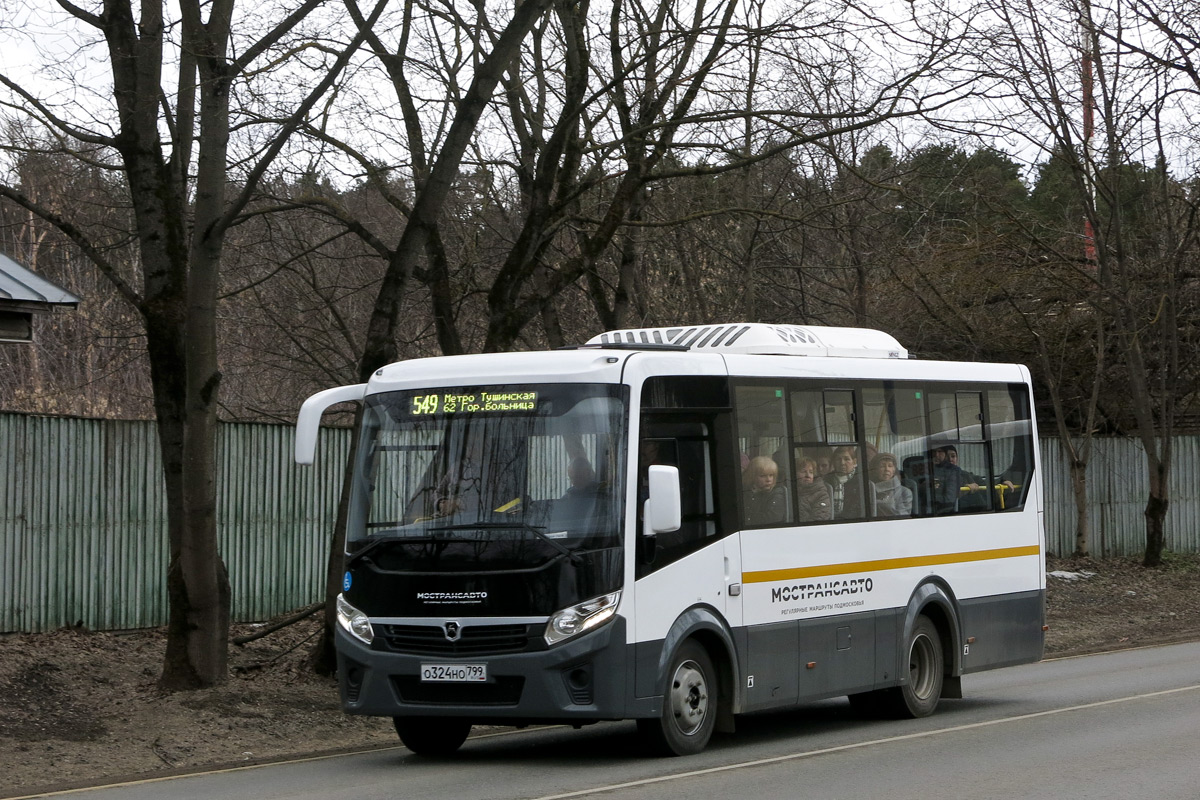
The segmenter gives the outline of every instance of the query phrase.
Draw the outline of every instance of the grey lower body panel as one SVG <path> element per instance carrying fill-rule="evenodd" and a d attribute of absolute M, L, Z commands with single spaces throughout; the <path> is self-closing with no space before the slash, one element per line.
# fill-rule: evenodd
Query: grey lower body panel
<path fill-rule="evenodd" d="M 961 601 L 959 609 L 964 645 L 962 674 L 1039 661 L 1044 653 L 1045 600 L 1043 591 L 1038 591 L 1000 595 Z"/>
<path fill-rule="evenodd" d="M 632 685 L 633 660 L 626 639 L 624 620 L 618 617 L 611 623 L 558 646 L 541 651 L 453 658 L 392 652 L 370 648 L 338 628 L 336 632 L 339 689 L 344 710 L 349 714 L 382 716 L 453 716 L 490 724 L 584 723 L 605 719 L 621 719 L 630 716 L 629 689 Z M 488 679 L 485 683 L 425 683 L 419 678 L 422 663 L 486 663 Z"/>
<path fill-rule="evenodd" d="M 863 612 L 839 617 L 755 626 L 739 631 L 739 651 L 744 640 L 745 681 L 741 711 L 765 710 L 871 689 L 875 687 L 880 634 L 875 612 Z"/>
<path fill-rule="evenodd" d="M 745 627 L 732 630 L 745 681 L 737 688 L 739 713 L 783 708 L 805 702 L 897 686 L 906 678 L 904 648 L 906 609 L 899 607 L 830 618 Z M 956 604 L 960 632 L 944 631 L 946 647 L 974 638 L 959 660 L 952 651 L 946 654 L 952 667 L 946 683 L 958 692 L 957 675 L 1038 661 L 1043 657 L 1044 592 L 1034 591 L 972 599 Z M 639 644 L 639 662 L 648 666 L 654 659 L 652 643 Z M 946 626 L 955 624 L 947 618 Z"/>

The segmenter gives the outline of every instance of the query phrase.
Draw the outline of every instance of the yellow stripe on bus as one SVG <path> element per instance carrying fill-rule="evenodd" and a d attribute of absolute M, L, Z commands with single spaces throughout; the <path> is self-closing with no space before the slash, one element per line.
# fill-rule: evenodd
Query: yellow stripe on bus
<path fill-rule="evenodd" d="M 769 570 L 743 573 L 742 583 L 758 583 L 898 569 L 1001 559 L 1038 555 L 1040 551 L 1039 545 L 1028 546 L 888 559 L 787 569 Z"/>

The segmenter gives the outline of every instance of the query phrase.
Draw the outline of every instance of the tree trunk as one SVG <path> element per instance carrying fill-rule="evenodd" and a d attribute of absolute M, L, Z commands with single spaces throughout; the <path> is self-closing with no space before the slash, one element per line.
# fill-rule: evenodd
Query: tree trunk
<path fill-rule="evenodd" d="M 432 308 L 435 328 L 440 349 L 443 355 L 458 355 L 466 352 L 457 328 L 454 307 L 455 298 L 449 277 L 449 263 L 439 232 L 435 229 L 432 234 L 426 250 L 429 263 L 428 287 L 431 293 Z"/>
<path fill-rule="evenodd" d="M 1089 556 L 1090 524 L 1087 500 L 1087 478 L 1086 473 L 1087 463 L 1077 459 L 1073 459 L 1070 464 L 1070 473 L 1076 516 L 1076 527 L 1074 556 Z"/>
<path fill-rule="evenodd" d="M 209 377 L 192 399 L 187 387 L 192 344 L 185 344 L 184 328 L 175 321 L 184 314 L 182 298 L 163 297 L 158 304 L 171 309 L 166 313 L 151 312 L 145 316 L 160 449 L 167 498 L 169 557 L 166 579 L 169 610 L 166 648 L 160 686 L 169 691 L 199 688 L 222 682 L 226 676 L 230 599 L 230 588 L 226 569 L 217 550 L 215 507 L 215 396 L 219 375 L 215 369 L 215 342 L 210 350 Z M 209 408 L 202 410 L 201 396 Z"/>
<path fill-rule="evenodd" d="M 188 598 L 185 584 L 181 576 L 181 556 L 184 538 L 182 515 L 175 512 L 183 506 L 183 463 L 185 374 L 174 366 L 184 362 L 182 331 L 154 314 L 146 314 L 145 318 L 151 380 L 155 399 L 156 420 L 166 496 L 169 559 L 166 576 L 168 607 L 168 628 L 163 670 L 160 680 L 166 690 L 172 690 L 194 684 L 198 679 L 190 664 L 186 644 Z"/>
<path fill-rule="evenodd" d="M 541 319 L 545 338 L 547 346 L 552 349 L 560 348 L 566 345 L 565 337 L 562 328 L 555 297 L 551 296 L 546 299 L 541 311 Z"/>
<path fill-rule="evenodd" d="M 1143 561 L 1144 567 L 1155 567 L 1161 565 L 1163 552 L 1165 548 L 1165 520 L 1169 504 L 1164 466 L 1160 463 L 1152 468 L 1151 492 L 1144 513 L 1146 524 L 1146 545 Z"/>
<path fill-rule="evenodd" d="M 627 216 L 632 225 L 627 228 L 626 238 L 620 250 L 619 271 L 619 278 L 613 301 L 613 314 L 616 328 L 622 328 L 630 325 L 631 311 L 631 296 L 636 290 L 638 270 L 642 268 L 643 234 L 638 225 L 644 218 L 644 211 L 648 198 L 647 190 L 643 185 L 635 194 L 629 205 Z"/>

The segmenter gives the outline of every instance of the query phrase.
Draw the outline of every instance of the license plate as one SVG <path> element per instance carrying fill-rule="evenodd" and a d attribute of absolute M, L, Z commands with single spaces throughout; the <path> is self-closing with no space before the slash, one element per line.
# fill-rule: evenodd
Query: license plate
<path fill-rule="evenodd" d="M 481 663 L 477 664 L 421 664 L 421 682 L 487 682 L 487 664 Z"/>

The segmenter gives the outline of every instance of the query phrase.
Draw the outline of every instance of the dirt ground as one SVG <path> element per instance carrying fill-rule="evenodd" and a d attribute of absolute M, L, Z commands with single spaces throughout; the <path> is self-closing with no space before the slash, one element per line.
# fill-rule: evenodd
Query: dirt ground
<path fill-rule="evenodd" d="M 388 719 L 349 717 L 340 712 L 335 683 L 308 674 L 302 665 L 317 625 L 315 617 L 247 645 L 231 647 L 231 676 L 222 687 L 190 693 L 164 694 L 155 689 L 165 644 L 160 629 L 102 634 L 68 629 L 38 635 L 0 634 L 0 798 L 39 790 L 105 783 L 130 777 L 186 771 L 201 766 L 258 763 L 291 755 L 396 746 L 398 742 Z M 1047 658 L 1200 638 L 1200 556 L 1170 556 L 1164 568 L 1145 571 L 1135 559 L 1053 559 L 1049 560 Z M 252 632 L 256 626 L 236 626 L 235 636 Z"/>

